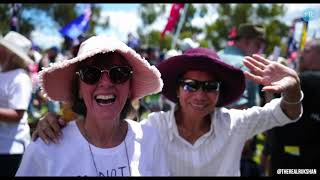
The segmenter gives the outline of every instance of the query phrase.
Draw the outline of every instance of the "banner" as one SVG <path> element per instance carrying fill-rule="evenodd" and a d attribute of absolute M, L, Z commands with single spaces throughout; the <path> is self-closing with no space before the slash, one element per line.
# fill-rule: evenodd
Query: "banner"
<path fill-rule="evenodd" d="M 168 21 L 165 27 L 165 28 L 161 34 L 161 38 L 162 36 L 163 38 L 166 33 L 167 32 L 171 32 L 174 28 L 180 16 L 180 11 L 184 6 L 184 4 L 180 4 L 176 3 L 172 5 L 169 18 L 168 17 Z"/>
<path fill-rule="evenodd" d="M 298 47 L 298 43 L 295 39 L 294 37 L 295 33 L 295 27 L 297 22 L 300 22 L 304 20 L 301 18 L 297 18 L 295 19 L 294 19 L 292 24 L 290 28 L 288 40 L 287 42 L 286 57 L 288 60 L 292 61 L 296 60 L 297 56 Z"/>
<path fill-rule="evenodd" d="M 301 52 L 304 48 L 307 38 L 308 25 L 308 21 L 303 21 L 303 27 L 300 41 L 300 45 L 299 48 L 300 46 L 300 50 Z"/>
<path fill-rule="evenodd" d="M 77 39 L 80 35 L 88 30 L 89 26 L 90 19 L 91 15 L 91 5 L 87 5 L 83 14 L 82 14 L 72 21 L 66 25 L 61 29 L 59 31 L 62 35 L 67 37 L 73 40 Z"/>

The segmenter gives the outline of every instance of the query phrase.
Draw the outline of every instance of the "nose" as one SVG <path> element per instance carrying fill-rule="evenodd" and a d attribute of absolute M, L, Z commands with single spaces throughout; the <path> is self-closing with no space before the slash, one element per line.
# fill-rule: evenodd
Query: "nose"
<path fill-rule="evenodd" d="M 106 86 L 107 85 L 113 85 L 112 81 L 110 79 L 108 72 L 102 72 L 101 78 L 100 78 L 99 82 L 99 86 L 102 85 Z"/>
<path fill-rule="evenodd" d="M 194 95 L 197 99 L 201 100 L 206 99 L 207 93 L 202 90 L 204 89 L 200 88 L 195 92 L 194 91 Z"/>

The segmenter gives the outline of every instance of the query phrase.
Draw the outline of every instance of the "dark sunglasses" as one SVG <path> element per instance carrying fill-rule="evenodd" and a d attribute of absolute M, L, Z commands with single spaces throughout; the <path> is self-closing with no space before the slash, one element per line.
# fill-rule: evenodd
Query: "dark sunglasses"
<path fill-rule="evenodd" d="M 210 92 L 219 91 L 220 86 L 220 82 L 214 81 L 201 81 L 190 79 L 182 79 L 181 81 L 180 79 L 180 84 L 183 88 L 186 91 L 190 92 L 194 92 L 200 89 L 201 87 L 204 92 Z"/>
<path fill-rule="evenodd" d="M 126 66 L 114 66 L 112 67 L 108 70 L 102 70 L 97 67 L 91 66 L 85 66 L 87 67 L 80 68 L 79 71 L 76 72 L 76 74 L 78 74 L 81 80 L 86 83 L 92 85 L 98 82 L 101 78 L 104 72 L 108 72 L 107 73 L 111 82 L 115 84 L 120 84 L 125 82 L 130 79 L 133 73 L 133 72 L 130 67 Z"/>

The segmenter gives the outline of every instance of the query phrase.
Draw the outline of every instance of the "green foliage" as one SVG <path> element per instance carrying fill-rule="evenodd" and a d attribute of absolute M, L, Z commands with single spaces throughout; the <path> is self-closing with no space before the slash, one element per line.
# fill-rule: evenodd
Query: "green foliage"
<path fill-rule="evenodd" d="M 248 4 L 221 4 L 217 6 L 217 10 L 219 17 L 215 22 L 210 25 L 206 27 L 206 39 L 210 40 L 214 47 L 218 50 L 222 49 L 226 44 L 228 34 L 232 27 L 238 27 L 241 23 L 245 23 L 249 22 L 254 23 L 262 23 L 266 27 L 267 35 L 267 39 L 268 43 L 265 52 L 267 54 L 271 54 L 274 46 L 281 46 L 281 39 L 288 36 L 289 27 L 283 23 L 278 20 L 281 16 L 284 16 L 286 10 L 284 5 L 271 4 L 260 4 L 256 5 Z M 284 54 L 284 51 L 281 51 L 282 55 Z"/>

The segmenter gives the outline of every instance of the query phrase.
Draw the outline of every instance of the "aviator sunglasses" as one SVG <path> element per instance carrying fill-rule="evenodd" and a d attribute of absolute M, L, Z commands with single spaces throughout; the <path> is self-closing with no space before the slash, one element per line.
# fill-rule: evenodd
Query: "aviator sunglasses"
<path fill-rule="evenodd" d="M 180 84 L 183 88 L 186 91 L 190 92 L 194 92 L 200 89 L 201 87 L 204 92 L 210 92 L 219 91 L 220 86 L 220 82 L 214 81 L 201 81 L 190 79 L 182 79 L 181 81 L 180 79 Z"/>
<path fill-rule="evenodd" d="M 129 66 L 114 66 L 112 67 L 108 70 L 102 70 L 97 67 L 93 66 L 88 66 L 78 69 L 80 70 L 75 73 L 78 74 L 81 80 L 86 83 L 92 85 L 98 82 L 101 78 L 104 72 L 108 72 L 107 73 L 111 82 L 115 84 L 120 84 L 125 82 L 131 78 L 133 72 Z"/>

